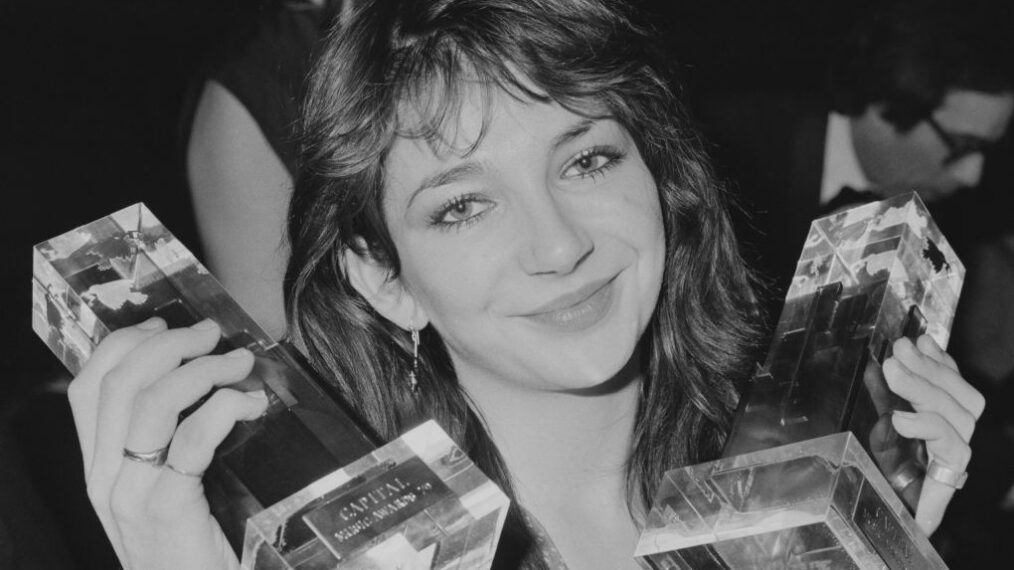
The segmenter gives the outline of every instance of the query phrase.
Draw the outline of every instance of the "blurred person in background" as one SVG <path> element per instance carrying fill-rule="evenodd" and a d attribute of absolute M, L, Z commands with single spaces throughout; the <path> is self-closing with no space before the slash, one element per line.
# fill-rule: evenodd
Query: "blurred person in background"
<path fill-rule="evenodd" d="M 757 264 L 778 285 L 772 296 L 781 301 L 811 220 L 841 207 L 886 198 L 902 192 L 917 191 L 927 204 L 943 204 L 952 199 L 975 200 L 958 194 L 960 190 L 980 186 L 987 160 L 1007 129 L 1014 106 L 1014 70 L 1009 53 L 1014 53 L 1011 30 L 996 13 L 997 4 L 940 0 L 891 0 L 874 4 L 853 27 L 830 60 L 826 93 L 740 90 L 703 101 L 698 113 L 714 144 L 714 153 L 724 174 L 734 183 L 750 219 L 741 221 L 739 230 Z M 945 232 L 953 242 L 955 230 L 944 226 Z"/>
<path fill-rule="evenodd" d="M 972 443 L 976 458 L 970 469 L 972 483 L 957 499 L 936 541 L 955 568 L 989 564 L 1000 551 L 1011 548 L 1006 538 L 1014 527 L 1006 496 L 1014 481 L 1014 430 L 1010 381 L 1014 373 L 1014 313 L 1002 309 L 1014 305 L 1014 202 L 1010 124 L 1014 101 L 1014 5 L 999 2 L 932 0 L 892 0 L 867 4 L 844 29 L 844 41 L 837 43 L 826 65 L 826 89 L 740 89 L 699 99 L 698 117 L 712 142 L 712 151 L 720 170 L 736 190 L 741 209 L 735 225 L 745 253 L 771 284 L 767 303 L 770 323 L 777 317 L 811 221 L 839 209 L 916 190 L 969 270 L 953 330 L 951 348 L 962 370 L 991 403 Z"/>
<path fill-rule="evenodd" d="M 341 2 L 325 0 L 274 0 L 266 3 L 252 21 L 239 22 L 208 60 L 199 77 L 194 104 L 184 111 L 186 146 L 186 172 L 206 264 L 243 307 L 272 335 L 279 338 L 285 330 L 281 283 L 289 253 L 283 234 L 287 209 L 297 165 L 297 142 L 294 134 L 299 102 L 319 39 L 340 8 Z"/>

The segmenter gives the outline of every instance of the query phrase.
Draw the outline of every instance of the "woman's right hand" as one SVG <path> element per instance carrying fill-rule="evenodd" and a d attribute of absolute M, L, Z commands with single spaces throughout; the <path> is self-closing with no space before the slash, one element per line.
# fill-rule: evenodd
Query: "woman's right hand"
<path fill-rule="evenodd" d="M 154 318 L 138 325 L 117 330 L 103 340 L 69 388 L 69 398 L 83 454 L 88 496 L 125 569 L 238 569 L 238 561 L 210 510 L 199 477 L 211 462 L 215 449 L 237 421 L 256 418 L 265 411 L 268 402 L 263 392 L 245 393 L 225 387 L 246 378 L 253 366 L 253 355 L 244 348 L 225 355 L 207 356 L 219 340 L 220 328 L 209 319 L 186 329 L 167 330 L 164 320 Z M 166 466 L 126 458 L 124 449 L 144 454 L 168 446 Z M 217 387 L 222 387 L 180 423 L 179 414 Z"/>

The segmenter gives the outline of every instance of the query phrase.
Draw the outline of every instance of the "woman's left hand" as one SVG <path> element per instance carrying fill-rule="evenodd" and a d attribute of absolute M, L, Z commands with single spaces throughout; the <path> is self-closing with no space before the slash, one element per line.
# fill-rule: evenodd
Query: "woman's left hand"
<path fill-rule="evenodd" d="M 962 378 L 953 359 L 941 349 L 929 335 L 922 335 L 915 343 L 904 337 L 893 344 L 893 356 L 883 363 L 884 376 L 890 389 L 910 402 L 915 412 L 895 411 L 892 419 L 895 429 L 903 436 L 925 440 L 930 464 L 936 463 L 956 474 L 964 473 L 971 457 L 969 442 L 986 403 L 982 394 Z M 927 475 L 924 481 L 916 512 L 916 522 L 928 536 L 940 525 L 946 508 L 956 489 Z"/>

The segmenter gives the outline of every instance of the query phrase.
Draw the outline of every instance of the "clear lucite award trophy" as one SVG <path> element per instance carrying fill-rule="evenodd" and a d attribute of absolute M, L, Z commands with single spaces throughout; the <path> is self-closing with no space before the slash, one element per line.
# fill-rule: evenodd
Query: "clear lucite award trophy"
<path fill-rule="evenodd" d="M 160 315 L 172 326 L 186 326 L 208 317 L 220 324 L 224 336 L 215 353 L 246 346 L 256 355 L 255 369 L 244 383 L 248 389 L 264 389 L 269 398 L 269 410 L 261 419 L 239 423 L 219 448 L 203 482 L 212 510 L 247 570 L 291 569 L 424 570 L 490 568 L 506 515 L 509 499 L 469 459 L 433 421 L 426 422 L 381 447 L 362 430 L 342 403 L 308 371 L 295 349 L 272 340 L 238 305 L 193 255 L 140 203 L 44 242 L 34 247 L 33 328 L 74 375 L 78 372 L 97 344 L 112 331 Z"/>
<path fill-rule="evenodd" d="M 947 568 L 911 516 L 925 475 L 925 449 L 921 442 L 899 436 L 890 422 L 892 410 L 912 408 L 888 390 L 881 369 L 895 339 L 927 333 L 945 348 L 965 271 L 915 193 L 850 209 L 812 222 L 765 364 L 759 368 L 740 404 L 722 459 L 668 472 L 655 498 L 636 552 L 643 567 L 655 569 L 932 569 Z"/>

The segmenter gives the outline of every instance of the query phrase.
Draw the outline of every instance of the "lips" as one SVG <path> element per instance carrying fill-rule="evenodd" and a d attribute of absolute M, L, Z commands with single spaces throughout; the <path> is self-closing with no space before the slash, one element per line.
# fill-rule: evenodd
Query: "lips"
<path fill-rule="evenodd" d="M 608 313 L 612 303 L 615 277 L 594 281 L 587 284 L 572 292 L 560 296 L 531 312 L 522 316 L 543 325 L 564 331 L 577 331 L 586 329 L 599 322 Z"/>

